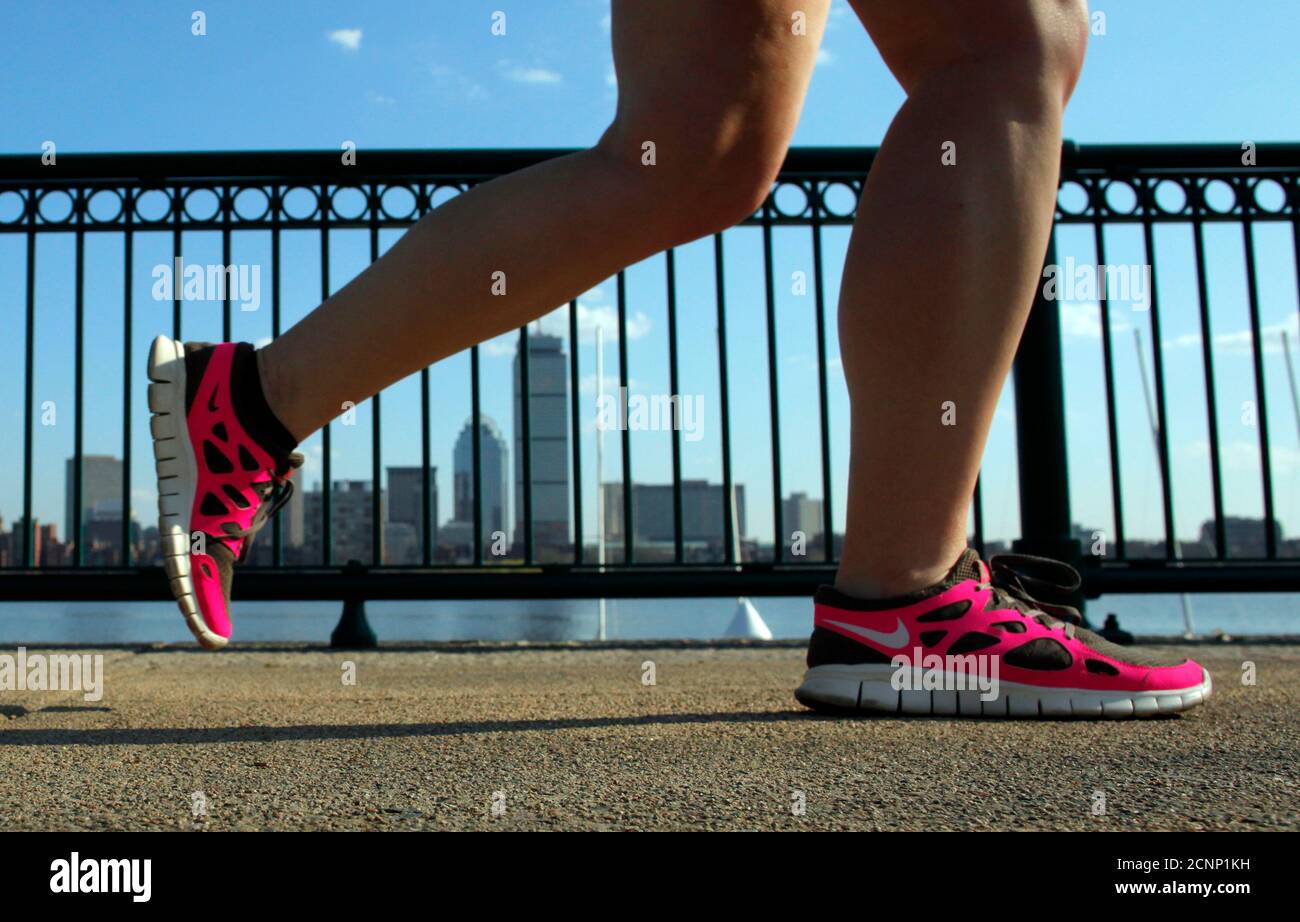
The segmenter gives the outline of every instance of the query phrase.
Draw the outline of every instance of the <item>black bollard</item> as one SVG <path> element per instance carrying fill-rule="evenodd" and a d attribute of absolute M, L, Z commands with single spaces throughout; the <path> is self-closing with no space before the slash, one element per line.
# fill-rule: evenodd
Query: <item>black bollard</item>
<path fill-rule="evenodd" d="M 1110 612 L 1106 617 L 1103 626 L 1097 633 L 1105 639 L 1120 645 L 1132 645 L 1134 641 L 1133 634 L 1121 628 L 1117 615 Z"/>
<path fill-rule="evenodd" d="M 342 649 L 368 649 L 377 647 L 377 637 L 366 616 L 364 596 L 354 595 L 345 598 L 340 620 L 331 634 L 330 643 L 331 648 Z M 345 574 L 357 576 L 364 573 L 364 569 L 358 560 L 349 560 L 345 568 Z"/>

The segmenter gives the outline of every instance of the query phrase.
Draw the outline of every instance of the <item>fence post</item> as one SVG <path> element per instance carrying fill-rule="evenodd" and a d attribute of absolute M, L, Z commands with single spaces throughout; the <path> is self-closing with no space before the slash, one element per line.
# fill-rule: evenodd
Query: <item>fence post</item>
<path fill-rule="evenodd" d="M 366 616 L 364 595 L 350 594 L 345 597 L 340 620 L 331 634 L 330 647 L 338 649 L 368 649 L 377 647 L 377 637 Z M 364 575 L 368 572 L 356 559 L 349 560 L 343 572 L 355 579 Z"/>
<path fill-rule="evenodd" d="M 1036 284 L 1035 297 L 1013 365 L 1019 478 L 1021 537 L 1013 545 L 1017 552 L 1052 557 L 1078 567 L 1081 561 L 1081 545 L 1072 533 L 1068 483 L 1064 389 L 1063 384 L 1059 303 L 1045 297 L 1042 276 Z M 1057 264 L 1054 232 L 1049 241 L 1043 266 Z M 1082 610 L 1082 594 L 1070 602 Z"/>

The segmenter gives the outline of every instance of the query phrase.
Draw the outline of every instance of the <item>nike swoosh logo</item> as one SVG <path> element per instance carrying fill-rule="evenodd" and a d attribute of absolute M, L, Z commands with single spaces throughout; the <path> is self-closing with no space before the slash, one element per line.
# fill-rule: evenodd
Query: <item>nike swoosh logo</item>
<path fill-rule="evenodd" d="M 892 633 L 877 631 L 851 624 L 837 621 L 829 621 L 825 622 L 851 633 L 893 649 L 901 649 L 905 647 L 909 639 L 909 632 L 899 619 L 896 628 Z"/>
<path fill-rule="evenodd" d="M 210 396 L 208 403 L 208 407 L 209 411 L 214 413 L 218 412 L 217 399 L 217 389 L 214 388 Z"/>

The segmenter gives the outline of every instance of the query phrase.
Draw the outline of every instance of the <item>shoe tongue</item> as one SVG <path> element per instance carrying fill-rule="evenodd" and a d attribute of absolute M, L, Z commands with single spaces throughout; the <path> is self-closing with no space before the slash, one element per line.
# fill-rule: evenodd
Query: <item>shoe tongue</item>
<path fill-rule="evenodd" d="M 966 548 L 959 557 L 949 572 L 945 582 L 949 586 L 967 580 L 984 581 L 985 577 L 983 565 L 977 552 L 971 548 Z"/>

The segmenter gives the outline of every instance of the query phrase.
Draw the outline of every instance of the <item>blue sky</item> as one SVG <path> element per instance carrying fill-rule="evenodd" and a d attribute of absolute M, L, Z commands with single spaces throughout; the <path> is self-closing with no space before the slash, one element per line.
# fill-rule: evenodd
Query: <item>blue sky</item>
<path fill-rule="evenodd" d="M 463 2 L 205 3 L 207 36 L 191 35 L 191 3 L 5 4 L 0 17 L 7 67 L 0 103 L 0 152 L 33 153 L 52 139 L 61 151 L 336 149 L 347 139 L 361 148 L 582 146 L 596 140 L 614 112 L 607 1 L 582 0 Z M 1093 37 L 1082 82 L 1067 113 L 1065 135 L 1080 142 L 1266 142 L 1300 139 L 1295 4 L 1274 0 L 1249 4 L 1148 2 L 1093 7 L 1106 15 L 1106 34 Z M 1204 405 L 1187 237 L 1182 227 L 1157 234 L 1179 534 L 1191 535 L 1210 512 Z M 737 480 L 748 485 L 751 533 L 771 536 L 761 275 L 756 234 L 743 230 L 727 236 Z M 1255 431 L 1241 421 L 1241 403 L 1252 398 L 1239 227 L 1208 235 L 1227 512 L 1257 516 L 1261 509 Z M 846 5 L 836 2 L 795 144 L 877 144 L 902 96 Z M 38 478 L 36 511 L 41 520 L 63 522 L 62 459 L 71 452 L 71 240 L 48 236 L 40 244 L 37 399 L 66 409 L 57 425 L 37 428 L 37 462 L 58 475 Z M 1282 225 L 1260 228 L 1258 247 L 1277 513 L 1291 534 L 1300 522 L 1300 449 L 1277 335 L 1296 326 L 1296 282 L 1290 229 Z M 1064 306 L 1074 517 L 1109 528 L 1109 484 L 1095 303 Z M 88 243 L 87 451 L 119 454 L 122 362 L 120 241 Z M 821 494 L 816 460 L 805 447 L 817 444 L 811 298 L 787 295 L 778 284 L 784 489 Z M 1148 317 L 1114 305 L 1124 491 L 1129 535 L 1156 536 L 1161 528 L 1158 482 L 1132 340 L 1136 327 L 1150 350 Z M 678 259 L 683 391 L 705 395 L 706 415 L 716 410 L 711 247 L 683 247 Z M 646 392 L 667 391 L 663 259 L 631 268 L 627 287 L 636 336 L 630 343 L 631 377 Z M 1017 530 L 1012 402 L 1007 391 L 986 456 L 986 527 L 991 537 L 1013 537 Z M 442 519 L 450 513 L 451 452 L 455 434 L 468 414 L 468 360 L 459 355 L 435 367 L 434 460 L 440 469 Z M 2 367 L 21 368 L 23 240 L 0 236 L 0 306 Z M 170 240 L 141 234 L 136 245 L 136 335 L 141 363 L 148 338 L 169 327 L 171 305 L 148 299 L 149 271 L 170 256 Z M 283 292 L 286 321 L 311 309 L 320 296 L 314 237 L 286 235 Z M 418 463 L 418 391 L 403 381 L 384 402 L 384 463 Z M 19 514 L 22 409 L 12 400 L 0 421 L 0 510 L 9 521 Z M 498 341 L 484 348 L 484 410 L 509 430 L 510 343 Z M 369 477 L 369 406 L 362 406 L 356 427 L 335 426 L 335 476 Z M 639 481 L 668 479 L 668 437 L 649 432 L 634 438 L 634 474 Z M 843 384 L 831 373 L 836 520 L 842 522 L 845 461 Z M 365 264 L 365 237 L 337 231 L 331 285 L 337 289 Z M 686 474 L 718 480 L 719 454 L 714 414 L 700 442 L 686 446 Z M 811 264 L 807 232 L 779 232 L 776 278 Z M 186 305 L 185 337 L 219 338 L 219 308 Z M 846 232 L 832 228 L 826 235 L 828 305 L 834 305 Z M 615 293 L 611 282 L 582 297 L 584 330 L 609 315 Z M 1139 238 L 1119 229 L 1107 236 L 1109 262 L 1142 262 Z M 186 235 L 186 259 L 219 262 L 216 235 Z M 236 316 L 236 335 L 256 341 L 269 333 L 269 311 Z M 137 514 L 149 520 L 153 485 L 142 462 L 133 483 Z M 1095 260 L 1087 232 L 1066 231 L 1061 255 Z M 264 239 L 236 238 L 236 261 L 265 261 Z M 138 459 L 149 458 L 141 408 L 132 435 Z M 507 12 L 507 35 L 490 34 L 491 13 Z M 593 376 L 595 350 L 582 342 L 583 378 Z M 586 489 L 591 490 L 591 438 L 584 434 Z M 618 470 L 617 439 L 611 439 L 606 476 Z M 317 466 L 305 478 L 319 477 L 319 438 L 307 444 Z M 616 374 L 615 350 L 609 345 L 606 374 Z M 563 314 L 542 322 L 546 329 L 563 327 Z"/>

